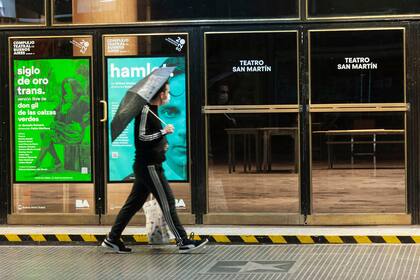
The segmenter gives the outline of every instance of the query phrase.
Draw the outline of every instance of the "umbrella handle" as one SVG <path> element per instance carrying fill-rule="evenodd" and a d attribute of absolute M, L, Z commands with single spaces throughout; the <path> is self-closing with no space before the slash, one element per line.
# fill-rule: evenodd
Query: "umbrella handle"
<path fill-rule="evenodd" d="M 150 113 L 157 118 L 160 122 L 166 126 L 169 125 L 165 122 L 160 118 L 151 110 L 149 110 Z"/>

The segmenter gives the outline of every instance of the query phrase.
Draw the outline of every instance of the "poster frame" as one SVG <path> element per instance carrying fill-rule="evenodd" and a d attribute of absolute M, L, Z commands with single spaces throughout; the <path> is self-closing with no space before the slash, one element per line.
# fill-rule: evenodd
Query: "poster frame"
<path fill-rule="evenodd" d="M 90 95 L 90 127 L 91 173 L 91 179 L 88 181 L 41 181 L 16 181 L 15 146 L 15 131 L 14 114 L 15 110 L 14 105 L 14 73 L 13 75 L 14 60 L 12 41 L 17 40 L 40 39 L 52 39 L 79 38 L 89 38 L 93 42 L 94 35 L 84 35 L 73 34 L 71 35 L 57 35 L 35 36 L 10 36 L 7 41 L 8 47 L 8 53 L 9 71 L 8 75 L 9 87 L 8 93 L 10 98 L 8 103 L 11 109 L 9 113 L 10 125 L 9 131 L 10 135 L 9 143 L 10 147 L 10 169 L 11 173 L 10 177 L 11 187 L 15 184 L 85 184 L 95 184 L 95 178 L 96 163 L 95 158 L 95 150 L 94 146 L 95 142 L 95 128 L 94 130 L 95 117 L 94 102 L 95 104 L 94 93 L 94 65 L 93 54 L 86 56 L 81 56 L 81 58 L 85 58 L 89 60 Z M 55 59 L 64 58 L 71 59 L 71 56 L 58 56 L 51 58 L 45 57 L 39 58 L 41 57 L 28 57 L 28 60 L 33 59 Z M 27 59 L 18 59 L 22 61 Z M 92 50 L 95 46 L 91 46 Z"/>

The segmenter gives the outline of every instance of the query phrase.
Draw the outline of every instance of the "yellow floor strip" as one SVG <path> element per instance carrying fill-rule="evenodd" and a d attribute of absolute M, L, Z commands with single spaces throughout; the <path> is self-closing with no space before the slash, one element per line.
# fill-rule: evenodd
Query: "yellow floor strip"
<path fill-rule="evenodd" d="M 312 244 L 314 243 L 313 239 L 309 236 L 297 236 L 297 237 L 302 244 Z"/>
<path fill-rule="evenodd" d="M 222 235 L 212 235 L 213 239 L 214 238 L 216 242 L 221 243 L 228 243 L 232 242 L 226 237 L 228 236 Z"/>
<path fill-rule="evenodd" d="M 384 239 L 386 243 L 396 244 L 400 244 L 402 242 L 395 236 L 383 236 L 383 240 Z"/>
<path fill-rule="evenodd" d="M 269 237 L 275 245 L 276 244 L 287 244 L 287 242 L 285 238 L 283 236 L 279 235 L 269 235 Z"/>
<path fill-rule="evenodd" d="M 372 243 L 370 239 L 366 236 L 354 236 L 354 240 L 355 239 L 357 243 L 364 244 L 370 244 Z"/>
<path fill-rule="evenodd" d="M 84 241 L 87 242 L 97 242 L 97 240 L 95 236 L 90 234 L 82 234 L 81 236 Z"/>
<path fill-rule="evenodd" d="M 196 234 L 193 235 L 193 240 L 200 240 L 203 239 L 199 236 L 201 235 Z"/>
<path fill-rule="evenodd" d="M 343 242 L 343 240 L 338 236 L 325 236 L 326 240 L 327 238 L 328 243 L 335 244 L 342 244 Z"/>
<path fill-rule="evenodd" d="M 246 243 L 259 243 L 257 239 L 252 235 L 241 235 L 242 240 Z"/>
<path fill-rule="evenodd" d="M 15 234 L 6 234 L 5 237 L 9 240 L 7 241 L 15 242 L 19 242 L 23 241 L 19 238 L 19 236 Z"/>
<path fill-rule="evenodd" d="M 148 241 L 148 236 L 144 234 L 140 235 L 133 235 L 133 237 L 136 242 L 147 243 Z"/>
<path fill-rule="evenodd" d="M 70 235 L 64 234 L 57 234 L 55 235 L 57 239 L 61 242 L 70 242 L 72 241 L 70 237 L 68 236 Z"/>
<path fill-rule="evenodd" d="M 373 241 L 367 235 L 359 236 L 349 236 L 348 240 L 340 236 L 329 235 L 313 237 L 308 235 L 295 235 L 290 237 L 290 244 L 313 244 L 319 243 L 334 244 L 342 244 L 351 243 L 351 237 L 355 240 L 357 244 L 373 244 L 377 240 L 379 243 L 382 238 L 386 244 L 402 244 L 407 239 L 408 244 L 410 237 L 415 243 L 420 244 L 420 236 L 403 236 L 403 242 L 396 235 L 372 236 Z M 289 244 L 289 243 L 286 239 L 287 236 L 279 235 L 264 235 L 262 240 L 257 239 L 258 235 L 231 235 L 218 234 L 209 236 L 214 240 L 215 243 L 224 244 L 232 243 L 230 236 L 234 240 L 244 244 L 272 243 L 266 238 L 269 238 L 273 244 Z M 22 240 L 18 234 L 1 234 L 0 236 L 4 241 L 2 242 L 47 242 L 51 241 L 54 242 L 54 239 L 50 240 L 46 240 L 46 235 L 42 234 L 25 234 Z M 129 235 L 135 242 L 144 243 L 148 243 L 148 238 L 146 234 L 138 234 L 136 235 Z M 94 234 L 81 234 L 76 236 L 80 236 L 83 242 L 99 242 Z M 56 239 L 60 242 L 73 242 L 69 234 L 55 234 Z M 194 240 L 202 240 L 203 237 L 199 235 L 194 235 Z M 171 243 L 175 243 L 175 240 L 170 240 Z"/>
<path fill-rule="evenodd" d="M 41 234 L 32 234 L 30 235 L 33 241 L 40 242 L 44 242 L 46 241 L 45 237 Z"/>

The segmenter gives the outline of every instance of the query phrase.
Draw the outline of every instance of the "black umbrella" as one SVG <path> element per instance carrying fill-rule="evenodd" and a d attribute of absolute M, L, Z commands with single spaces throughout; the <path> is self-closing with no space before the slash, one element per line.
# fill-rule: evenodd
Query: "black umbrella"
<path fill-rule="evenodd" d="M 134 118 L 140 113 L 144 105 L 150 102 L 150 101 L 169 78 L 175 67 L 165 67 L 163 68 L 158 68 L 153 71 L 147 76 L 141 80 L 128 90 L 126 94 L 120 103 L 117 111 L 111 123 L 111 140 L 114 141 Z"/>

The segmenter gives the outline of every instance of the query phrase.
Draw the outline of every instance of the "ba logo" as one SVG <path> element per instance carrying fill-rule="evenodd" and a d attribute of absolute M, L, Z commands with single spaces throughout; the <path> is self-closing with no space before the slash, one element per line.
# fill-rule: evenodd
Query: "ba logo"
<path fill-rule="evenodd" d="M 90 208 L 90 206 L 87 200 L 76 200 L 76 204 L 75 202 L 76 208 Z"/>
<path fill-rule="evenodd" d="M 178 208 L 185 209 L 186 207 L 186 205 L 183 199 L 175 199 L 175 207 Z"/>

